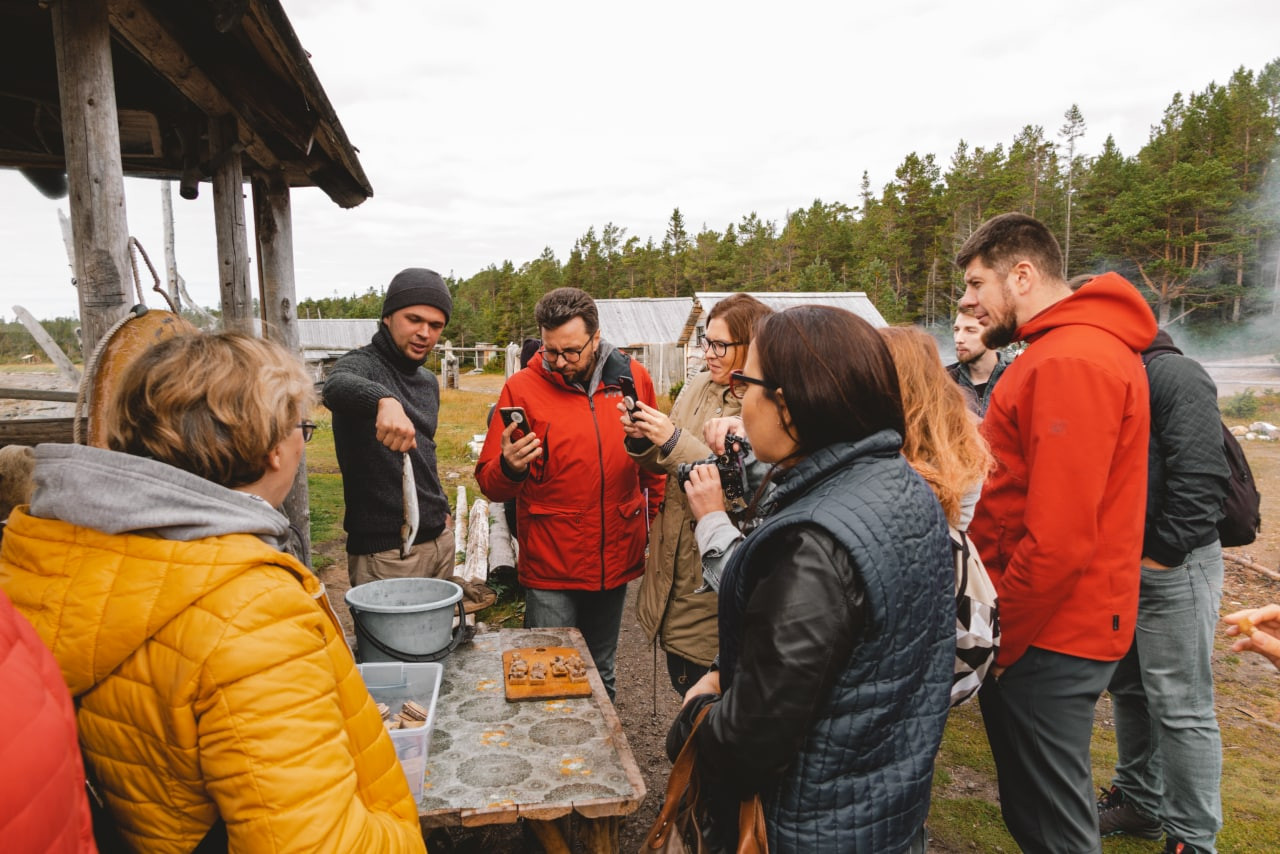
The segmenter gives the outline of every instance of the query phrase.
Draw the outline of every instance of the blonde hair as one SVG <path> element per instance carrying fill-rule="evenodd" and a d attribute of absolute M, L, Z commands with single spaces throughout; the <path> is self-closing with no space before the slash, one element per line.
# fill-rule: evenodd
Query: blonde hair
<path fill-rule="evenodd" d="M 229 488 L 255 483 L 265 474 L 267 454 L 290 435 L 314 402 L 314 385 L 299 359 L 278 344 L 238 333 L 184 335 L 166 340 L 143 352 L 126 370 L 107 412 L 107 447 L 117 451 L 152 458 Z"/>
<path fill-rule="evenodd" d="M 914 469 L 926 480 L 937 496 L 950 523 L 958 524 L 962 498 L 984 480 L 992 462 L 989 450 L 966 404 L 963 393 L 942 365 L 934 340 L 927 333 L 912 327 L 891 327 L 878 329 L 891 352 L 901 387 L 906 427 L 902 452 Z"/>

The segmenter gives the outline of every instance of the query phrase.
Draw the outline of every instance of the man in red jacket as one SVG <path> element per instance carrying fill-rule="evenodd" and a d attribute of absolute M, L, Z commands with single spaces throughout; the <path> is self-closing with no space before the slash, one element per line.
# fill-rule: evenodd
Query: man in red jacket
<path fill-rule="evenodd" d="M 560 288 L 545 294 L 534 309 L 543 342 L 540 356 L 509 378 L 502 389 L 475 472 L 479 488 L 492 501 L 517 500 L 518 578 L 526 590 L 525 627 L 573 626 L 580 629 L 611 700 L 614 696 L 614 663 L 627 582 L 643 574 L 648 524 L 663 497 L 664 476 L 643 472 L 627 453 L 617 408 L 625 378 L 632 380 L 637 398 L 655 406 L 653 382 L 642 365 L 601 339 L 596 305 L 590 296 L 577 288 Z M 502 408 L 522 407 L 524 420 L 503 426 Z"/>
<path fill-rule="evenodd" d="M 1002 640 L 995 667 L 979 697 L 998 773 L 1002 813 L 1012 835 L 1024 850 L 1044 852 L 1100 852 L 1089 752 L 1095 704 L 1133 638 L 1137 609 L 1146 488 L 1149 411 L 1147 382 L 1139 355 L 1157 332 L 1152 313 L 1134 287 L 1117 274 L 1103 274 L 1074 294 L 1062 276 L 1062 254 L 1052 233 L 1033 217 L 1011 212 L 988 220 L 967 240 L 956 258 L 967 285 L 959 307 L 979 318 L 986 347 L 998 348 L 1020 339 L 1029 345 L 1009 367 L 995 391 L 981 429 L 996 458 L 969 531 L 998 590 Z"/>

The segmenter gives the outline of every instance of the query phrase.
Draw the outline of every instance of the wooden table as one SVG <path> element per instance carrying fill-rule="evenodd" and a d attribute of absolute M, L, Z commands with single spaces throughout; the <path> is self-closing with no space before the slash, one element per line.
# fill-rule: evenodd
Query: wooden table
<path fill-rule="evenodd" d="M 569 852 L 562 819 L 574 813 L 586 850 L 600 853 L 618 851 L 620 818 L 639 809 L 646 787 L 595 666 L 587 668 L 592 695 L 586 698 L 506 702 L 501 655 L 507 649 L 543 646 L 574 647 L 588 663 L 592 659 L 577 628 L 546 629 L 506 629 L 480 634 L 443 660 L 444 670 L 420 811 L 424 828 L 467 827 L 513 823 L 523 817 L 548 852 Z"/>

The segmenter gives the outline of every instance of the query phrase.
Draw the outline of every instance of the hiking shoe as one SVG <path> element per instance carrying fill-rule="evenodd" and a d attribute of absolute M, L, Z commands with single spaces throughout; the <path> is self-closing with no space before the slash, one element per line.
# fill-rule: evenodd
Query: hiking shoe
<path fill-rule="evenodd" d="M 1187 843 L 1176 840 L 1172 838 L 1167 838 L 1164 850 L 1164 854 L 1198 854 L 1201 850 Z"/>
<path fill-rule="evenodd" d="M 1141 810 L 1115 785 L 1109 790 L 1103 790 L 1097 802 L 1099 814 L 1099 830 L 1101 838 L 1119 834 L 1126 834 L 1146 839 L 1158 839 L 1164 834 L 1161 822 L 1155 817 Z"/>

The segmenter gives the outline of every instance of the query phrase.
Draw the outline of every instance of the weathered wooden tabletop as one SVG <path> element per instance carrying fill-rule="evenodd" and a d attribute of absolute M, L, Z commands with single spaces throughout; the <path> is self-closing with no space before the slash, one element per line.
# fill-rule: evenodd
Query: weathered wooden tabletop
<path fill-rule="evenodd" d="M 477 635 L 443 660 L 444 670 L 420 811 L 425 827 L 472 826 L 513 823 L 520 818 L 548 821 L 574 812 L 590 820 L 634 813 L 645 796 L 644 782 L 595 667 L 588 667 L 591 697 L 507 703 L 504 696 L 502 652 L 520 647 L 559 646 L 576 648 L 586 662 L 592 661 L 579 630 L 568 628 L 546 629 L 505 629 Z"/>

